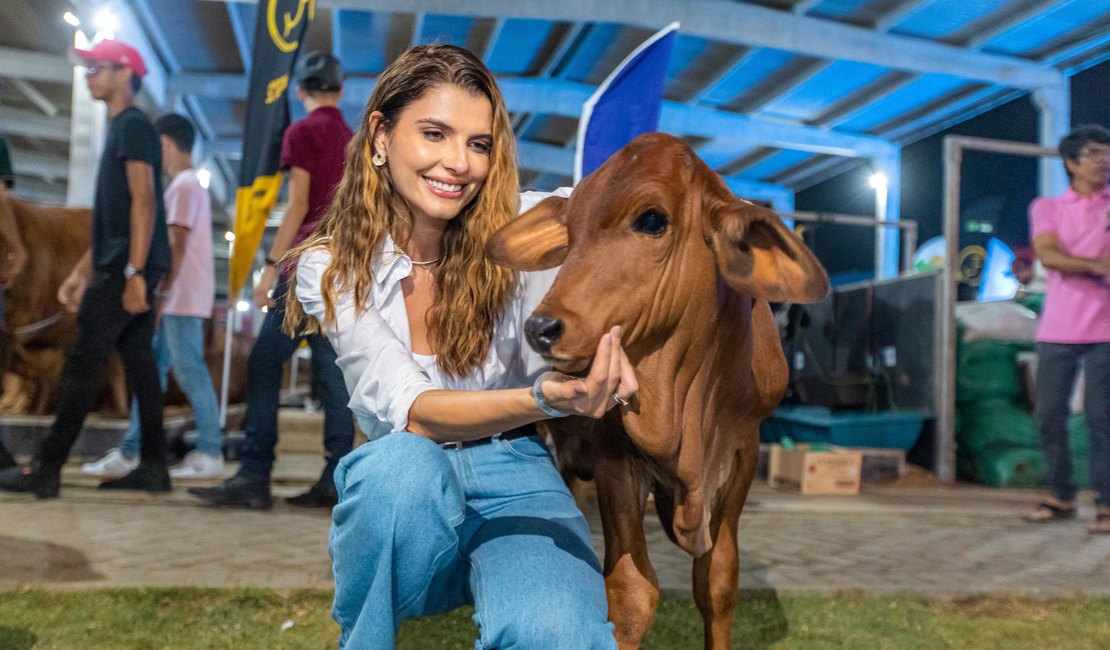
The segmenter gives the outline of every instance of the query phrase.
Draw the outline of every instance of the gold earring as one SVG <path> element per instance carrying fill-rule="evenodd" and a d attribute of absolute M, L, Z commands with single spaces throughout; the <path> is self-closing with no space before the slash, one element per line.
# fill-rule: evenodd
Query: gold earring
<path fill-rule="evenodd" d="M 376 152 L 372 157 L 372 161 L 373 165 L 377 167 L 381 167 L 385 165 L 386 161 L 385 155 L 380 152 Z"/>

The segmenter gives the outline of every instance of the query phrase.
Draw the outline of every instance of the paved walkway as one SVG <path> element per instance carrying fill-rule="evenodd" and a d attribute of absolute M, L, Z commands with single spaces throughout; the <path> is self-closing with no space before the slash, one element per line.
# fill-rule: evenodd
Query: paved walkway
<path fill-rule="evenodd" d="M 756 485 L 741 523 L 742 588 L 770 588 L 780 591 L 857 589 L 875 592 L 909 592 L 939 596 L 986 592 L 1044 595 L 1110 594 L 1110 536 L 1090 536 L 1085 529 L 1094 509 L 1087 505 L 1078 521 L 1044 526 L 1022 524 L 1017 517 L 1036 497 L 1034 492 L 990 490 L 972 487 L 944 488 L 867 488 L 857 497 L 802 497 Z M 330 588 L 332 584 L 326 546 L 329 518 L 326 512 L 297 510 L 281 503 L 268 513 L 203 508 L 179 486 L 172 494 L 159 496 L 109 494 L 76 484 L 69 473 L 61 500 L 39 501 L 22 495 L 0 495 L 0 589 L 29 585 L 60 589 L 117 586 L 250 586 L 280 588 Z M 689 590 L 690 559 L 667 541 L 653 517 L 646 522 L 653 560 L 665 589 Z M 584 505 L 600 549 L 600 525 L 592 501 Z M 276 488 L 278 495 L 295 494 L 307 484 L 302 480 Z M 286 474 L 311 478 L 318 469 L 313 466 L 287 469 Z"/>

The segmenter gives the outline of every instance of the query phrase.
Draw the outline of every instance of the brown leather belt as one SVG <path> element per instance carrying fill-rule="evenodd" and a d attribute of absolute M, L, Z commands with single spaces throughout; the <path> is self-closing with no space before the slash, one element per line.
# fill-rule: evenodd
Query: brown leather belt
<path fill-rule="evenodd" d="M 527 425 L 479 439 L 441 443 L 441 447 L 446 450 L 462 450 L 487 444 L 499 439 L 502 440 L 510 440 L 537 434 L 537 431 L 533 425 Z"/>

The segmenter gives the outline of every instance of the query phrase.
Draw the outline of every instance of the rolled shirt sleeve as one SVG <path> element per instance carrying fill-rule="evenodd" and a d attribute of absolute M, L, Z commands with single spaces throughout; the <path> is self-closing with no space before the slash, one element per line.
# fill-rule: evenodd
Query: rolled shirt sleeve
<path fill-rule="evenodd" d="M 407 430 L 409 410 L 418 395 L 436 387 L 402 342 L 392 330 L 374 305 L 369 305 L 357 315 L 352 294 L 344 293 L 336 297 L 334 322 L 324 327 L 324 303 L 321 291 L 321 279 L 330 259 L 330 254 L 321 248 L 303 255 L 297 267 L 296 296 L 303 306 L 306 313 L 316 318 L 333 346 L 350 395 L 349 406 L 356 416 L 373 418 L 390 424 L 395 432 Z"/>
<path fill-rule="evenodd" d="M 1038 198 L 1031 203 L 1029 209 L 1030 241 L 1034 239 L 1039 235 L 1046 233 L 1058 234 L 1058 224 L 1057 211 L 1055 206 L 1055 202 L 1046 200 L 1043 198 Z"/>

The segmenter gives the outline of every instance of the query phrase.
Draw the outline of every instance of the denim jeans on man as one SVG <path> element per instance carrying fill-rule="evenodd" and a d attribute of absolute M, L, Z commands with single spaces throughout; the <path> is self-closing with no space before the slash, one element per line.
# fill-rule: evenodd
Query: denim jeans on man
<path fill-rule="evenodd" d="M 1090 433 L 1091 485 L 1097 493 L 1096 502 L 1099 507 L 1110 507 L 1110 374 L 1110 343 L 1066 344 L 1041 342 L 1037 344 L 1036 414 L 1048 466 L 1048 479 L 1052 496 L 1063 501 L 1070 501 L 1076 498 L 1077 486 L 1073 477 L 1072 460 L 1068 434 L 1069 399 L 1082 361 L 1085 374 L 1084 410 Z"/>
<path fill-rule="evenodd" d="M 426 437 L 400 431 L 360 446 L 340 463 L 335 475 L 340 502 L 334 509 L 329 545 L 334 564 L 335 596 L 332 614 L 341 627 L 340 648 L 393 648 L 395 634 L 402 620 L 450 610 L 473 602 L 479 634 L 475 649 L 607 650 L 617 648 L 612 626 L 607 620 L 607 603 L 601 568 L 592 547 L 587 524 L 543 444 L 534 436 L 495 441 L 461 450 L 446 450 Z"/>
<path fill-rule="evenodd" d="M 311 353 L 313 380 L 324 414 L 324 442 L 326 462 L 323 478 L 330 481 L 339 460 L 352 449 L 354 437 L 354 418 L 348 407 L 349 397 L 342 373 L 336 364 L 336 353 L 325 335 L 315 334 L 304 337 L 290 337 L 282 331 L 287 280 L 283 273 L 274 292 L 276 306 L 268 311 L 248 361 L 247 407 L 244 419 L 244 443 L 240 453 L 239 475 L 268 482 L 275 458 L 274 450 L 278 439 L 278 413 L 284 363 L 294 354 L 302 339 L 307 338 Z"/>
<path fill-rule="evenodd" d="M 159 329 L 154 337 L 153 346 L 163 391 L 167 388 L 168 374 L 172 368 L 175 380 L 193 408 L 197 435 L 196 450 L 207 455 L 222 455 L 222 441 L 217 400 L 204 355 L 203 318 L 187 316 L 163 315 Z M 131 419 L 130 425 L 120 445 L 120 450 L 125 456 L 134 457 L 140 453 L 140 432 L 137 402 L 132 402 Z"/>
<path fill-rule="evenodd" d="M 96 269 L 81 302 L 77 316 L 77 333 L 66 357 L 55 420 L 48 435 L 40 444 L 36 457 L 46 466 L 59 468 L 64 464 L 89 412 L 95 407 L 108 357 L 113 346 L 117 349 L 122 360 L 128 384 L 138 403 L 142 437 L 141 456 L 144 461 L 165 466 L 166 443 L 163 427 L 163 394 L 159 384 L 152 344 L 156 316 L 153 310 L 131 315 L 123 309 L 122 298 L 126 281 L 121 268 Z M 147 302 L 153 305 L 154 293 L 161 274 L 147 271 Z"/>

